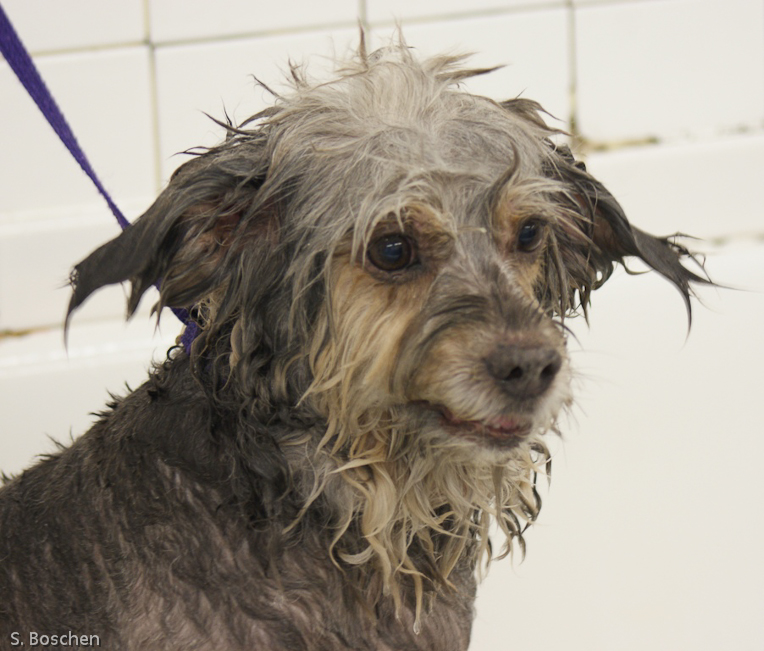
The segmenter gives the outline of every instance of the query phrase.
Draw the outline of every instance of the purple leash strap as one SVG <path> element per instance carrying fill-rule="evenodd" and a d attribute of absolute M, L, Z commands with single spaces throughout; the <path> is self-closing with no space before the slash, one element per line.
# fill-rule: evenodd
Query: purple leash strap
<path fill-rule="evenodd" d="M 104 198 L 122 228 L 128 227 L 129 223 L 113 201 L 101 183 L 79 145 L 67 122 L 49 91 L 31 58 L 15 31 L 1 4 L 0 6 L 0 50 L 12 69 L 56 133 L 83 170 L 91 180 Z"/>
<path fill-rule="evenodd" d="M 44 116 L 81 168 L 94 184 L 107 203 L 122 229 L 129 227 L 130 223 L 124 216 L 101 183 L 77 141 L 72 131 L 44 82 L 32 59 L 19 38 L 1 3 L 0 6 L 0 51 L 22 84 L 33 99 Z M 198 326 L 191 318 L 187 310 L 180 308 L 172 308 L 173 312 L 186 326 L 181 338 L 181 342 L 186 352 L 190 351 L 191 344 L 198 333 Z"/>

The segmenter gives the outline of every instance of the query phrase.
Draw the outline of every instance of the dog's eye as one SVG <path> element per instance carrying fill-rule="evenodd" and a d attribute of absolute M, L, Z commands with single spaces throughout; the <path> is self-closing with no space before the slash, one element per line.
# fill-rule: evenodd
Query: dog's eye
<path fill-rule="evenodd" d="M 370 244 L 367 253 L 368 257 L 372 264 L 381 270 L 388 272 L 398 271 L 412 265 L 416 260 L 416 252 L 414 244 L 407 236 L 400 234 L 391 234 L 380 237 Z"/>
<path fill-rule="evenodd" d="M 543 225 L 537 221 L 528 221 L 520 229 L 517 238 L 517 246 L 520 251 L 527 252 L 531 252 L 537 249 L 542 242 L 543 232 Z"/>

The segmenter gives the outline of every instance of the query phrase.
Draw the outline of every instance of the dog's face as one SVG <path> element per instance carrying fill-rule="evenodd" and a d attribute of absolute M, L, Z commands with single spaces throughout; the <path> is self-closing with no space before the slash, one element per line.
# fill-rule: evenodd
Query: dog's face
<path fill-rule="evenodd" d="M 325 300 L 310 354 L 311 389 L 322 416 L 353 437 L 379 418 L 397 418 L 422 435 L 446 442 L 475 445 L 497 452 L 507 451 L 539 429 L 548 430 L 568 396 L 569 372 L 562 333 L 548 301 L 549 248 L 554 246 L 554 229 L 576 230 L 573 220 L 582 217 L 564 202 L 565 186 L 546 173 L 555 154 L 547 138 L 550 133 L 538 120 L 527 119 L 534 106 L 522 102 L 505 106 L 440 87 L 435 104 L 430 97 L 417 98 L 418 106 L 396 106 L 392 99 L 416 81 L 414 70 L 389 61 L 360 78 L 350 78 L 336 88 L 320 88 L 324 114 L 312 137 L 313 149 L 300 155 L 316 158 L 312 167 L 322 177 L 322 196 L 329 196 L 329 210 L 309 217 L 315 229 L 327 229 L 336 239 L 325 252 Z M 296 188 L 294 200 L 298 206 L 312 198 Z M 291 127 L 304 136 L 305 122 Z"/>
<path fill-rule="evenodd" d="M 548 430 L 569 396 L 569 372 L 562 327 L 552 316 L 552 306 L 543 304 L 541 292 L 556 219 L 565 219 L 565 210 L 546 207 L 541 213 L 535 199 L 525 206 L 523 184 L 507 174 L 505 151 L 484 150 L 483 169 L 469 169 L 470 155 L 451 163 L 453 171 L 427 168 L 425 159 L 412 162 L 423 171 L 399 182 L 404 185 L 391 194 L 389 210 L 381 201 L 381 213 L 370 218 L 364 231 L 350 230 L 334 253 L 329 266 L 326 311 L 319 324 L 326 320 L 330 344 L 315 342 L 311 359 L 315 387 L 324 393 L 324 409 L 353 414 L 355 405 L 396 411 L 420 433 L 442 442 L 470 444 L 496 452 L 508 451 L 535 431 Z M 406 171 L 412 163 L 411 156 L 395 165 Z M 439 134 L 427 146 L 436 147 Z M 501 107 L 486 106 L 500 114 Z M 484 164 L 493 152 L 492 165 Z"/>

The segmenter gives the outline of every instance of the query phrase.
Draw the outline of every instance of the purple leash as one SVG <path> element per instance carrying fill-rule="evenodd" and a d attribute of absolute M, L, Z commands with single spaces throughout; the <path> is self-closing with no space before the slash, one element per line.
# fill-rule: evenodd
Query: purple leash
<path fill-rule="evenodd" d="M 127 228 L 130 224 L 115 204 L 97 177 L 55 101 L 46 86 L 31 58 L 20 40 L 2 6 L 0 4 L 0 51 L 58 136 L 104 198 L 122 229 Z"/>
<path fill-rule="evenodd" d="M 22 43 L 0 3 L 0 51 L 18 78 L 37 105 L 51 126 L 85 173 L 89 177 L 105 200 L 122 229 L 129 227 L 130 223 L 123 215 L 101 183 L 79 145 L 72 131 L 44 82 L 32 59 Z M 181 342 L 186 352 L 190 351 L 191 344 L 198 333 L 198 326 L 191 318 L 187 310 L 180 308 L 171 308 L 173 312 L 186 326 L 181 338 Z"/>

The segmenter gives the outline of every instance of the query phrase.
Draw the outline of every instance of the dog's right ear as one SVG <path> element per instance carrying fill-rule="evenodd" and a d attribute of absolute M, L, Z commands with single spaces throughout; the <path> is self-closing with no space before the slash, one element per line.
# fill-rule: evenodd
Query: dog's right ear
<path fill-rule="evenodd" d="M 247 243 L 273 243 L 277 230 L 273 200 L 264 198 L 263 188 L 268 168 L 264 138 L 253 131 L 251 135 L 230 138 L 220 146 L 206 151 L 180 167 L 174 174 L 169 184 L 148 210 L 132 225 L 115 238 L 103 245 L 74 267 L 70 279 L 73 290 L 66 318 L 67 324 L 72 313 L 94 292 L 104 286 L 130 280 L 131 288 L 127 309 L 128 318 L 134 313 L 143 294 L 152 284 L 161 283 L 159 307 L 189 307 L 226 282 L 226 263 Z"/>
<path fill-rule="evenodd" d="M 714 285 L 708 278 L 697 274 L 682 263 L 688 261 L 696 263 L 703 274 L 702 264 L 689 251 L 676 241 L 676 236 L 656 237 L 631 225 L 618 202 L 604 186 L 587 172 L 584 164 L 574 158 L 569 147 L 550 144 L 554 157 L 548 171 L 549 176 L 563 182 L 564 191 L 559 197 L 572 219 L 561 221 L 558 231 L 558 249 L 562 258 L 562 265 L 571 282 L 568 291 L 578 293 L 581 307 L 586 310 L 590 292 L 603 284 L 611 274 L 615 263 L 623 264 L 626 257 L 637 257 L 673 284 L 681 294 L 691 318 L 690 298 L 693 284 Z M 570 298 L 567 305 L 573 305 L 574 301 Z"/>

